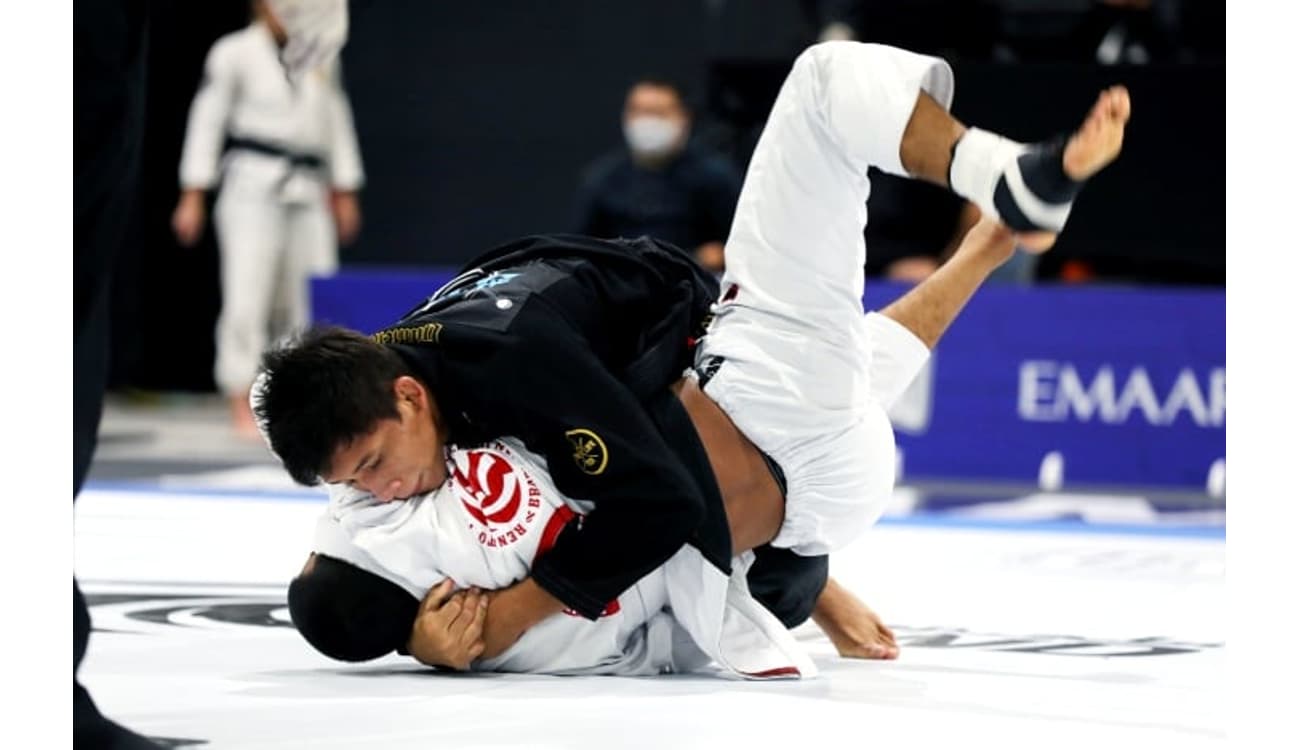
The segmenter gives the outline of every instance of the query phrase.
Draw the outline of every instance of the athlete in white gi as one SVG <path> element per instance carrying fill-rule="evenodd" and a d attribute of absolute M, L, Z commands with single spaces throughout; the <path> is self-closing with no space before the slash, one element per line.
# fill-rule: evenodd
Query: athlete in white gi
<path fill-rule="evenodd" d="M 360 216 L 355 194 L 364 181 L 349 103 L 340 83 L 337 61 L 319 54 L 332 46 L 322 41 L 301 50 L 266 4 L 258 2 L 256 19 L 248 27 L 218 39 L 208 54 L 202 82 L 191 107 L 180 166 L 181 197 L 172 220 L 180 243 L 192 246 L 201 236 L 205 218 L 205 194 L 221 185 L 213 219 L 220 249 L 223 303 L 217 326 L 215 380 L 220 390 L 229 397 L 238 430 L 256 435 L 248 405 L 248 394 L 261 352 L 272 339 L 308 321 L 308 277 L 337 270 L 337 241 L 350 242 L 358 231 Z M 346 34 L 346 15 L 333 0 L 312 3 L 279 1 L 276 7 L 291 23 L 323 26 L 320 34 L 332 39 Z"/>
<path fill-rule="evenodd" d="M 438 490 L 400 503 L 379 503 L 370 494 L 336 486 L 316 531 L 314 551 L 344 560 L 399 585 L 418 599 L 447 578 L 458 588 L 500 589 L 526 577 L 534 559 L 548 550 L 566 524 L 590 510 L 590 504 L 565 498 L 553 485 L 542 457 L 530 452 L 516 439 L 504 438 L 476 448 L 449 450 L 449 478 Z M 588 620 L 572 611 L 554 615 L 533 628 L 501 655 L 471 664 L 478 671 L 637 675 L 693 671 L 713 662 L 727 674 L 753 679 L 813 677 L 817 670 L 781 623 L 750 596 L 744 579 L 753 555 L 736 558 L 730 579 L 708 563 L 692 548 L 686 548 L 609 604 L 597 620 Z"/>

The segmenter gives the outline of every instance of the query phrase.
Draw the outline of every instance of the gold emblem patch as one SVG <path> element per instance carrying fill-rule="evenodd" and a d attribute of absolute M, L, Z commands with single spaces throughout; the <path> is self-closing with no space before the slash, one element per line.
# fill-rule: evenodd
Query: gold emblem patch
<path fill-rule="evenodd" d="M 592 431 L 584 429 L 566 431 L 565 435 L 573 447 L 574 451 L 573 457 L 580 470 L 589 475 L 599 475 L 605 470 L 608 459 L 607 450 L 603 440 Z"/>

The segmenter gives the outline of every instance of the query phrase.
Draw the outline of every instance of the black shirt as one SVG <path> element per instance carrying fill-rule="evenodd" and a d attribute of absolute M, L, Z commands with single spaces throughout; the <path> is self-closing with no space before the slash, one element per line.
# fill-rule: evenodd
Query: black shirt
<path fill-rule="evenodd" d="M 587 169 L 578 192 L 576 230 L 581 234 L 599 237 L 631 237 L 648 236 L 663 240 L 692 252 L 702 244 L 726 241 L 741 188 L 741 178 L 726 160 L 689 145 L 675 158 L 656 171 L 636 164 L 626 150 L 602 158 Z"/>

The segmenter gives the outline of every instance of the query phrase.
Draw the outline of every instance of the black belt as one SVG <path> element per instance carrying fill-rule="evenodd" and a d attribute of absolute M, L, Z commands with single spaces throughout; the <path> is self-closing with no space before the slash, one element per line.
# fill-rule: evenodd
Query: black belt
<path fill-rule="evenodd" d="M 323 158 L 317 155 L 290 151 L 278 145 L 258 140 L 240 137 L 227 137 L 225 144 L 225 150 L 242 150 L 285 159 L 289 161 L 292 166 L 313 169 L 320 169 L 324 167 L 325 163 Z"/>
<path fill-rule="evenodd" d="M 698 378 L 698 386 L 702 392 L 708 382 L 713 378 L 725 360 L 719 356 L 710 356 L 703 361 L 701 365 L 695 368 Z M 787 496 L 788 486 L 785 474 L 779 464 L 770 456 L 759 448 L 755 446 L 780 490 L 783 499 Z"/>

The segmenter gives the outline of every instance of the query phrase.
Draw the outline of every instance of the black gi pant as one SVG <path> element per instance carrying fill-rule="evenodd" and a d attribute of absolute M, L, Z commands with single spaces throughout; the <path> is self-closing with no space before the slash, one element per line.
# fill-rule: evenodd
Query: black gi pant
<path fill-rule="evenodd" d="M 139 170 L 145 92 L 146 0 L 76 0 L 74 10 L 74 504 L 93 458 L 108 372 L 112 275 L 133 207 Z M 78 748 L 155 748 L 159 746 L 105 718 L 75 676 L 86 651 L 91 624 L 86 602 L 74 578 L 74 746 Z"/>

